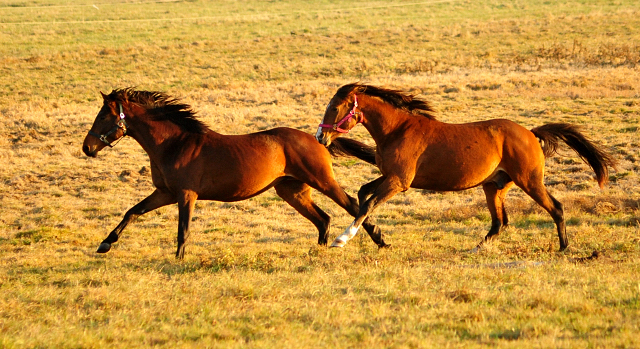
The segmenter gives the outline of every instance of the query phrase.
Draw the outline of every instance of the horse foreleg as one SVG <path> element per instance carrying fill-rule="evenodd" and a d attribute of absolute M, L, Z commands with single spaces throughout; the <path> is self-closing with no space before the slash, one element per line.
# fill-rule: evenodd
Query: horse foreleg
<path fill-rule="evenodd" d="M 360 209 L 358 214 L 355 219 L 347 229 L 342 234 L 337 237 L 331 245 L 331 247 L 343 247 L 346 243 L 346 242 L 354 237 L 362 224 L 372 212 L 376 208 L 380 205 L 385 202 L 398 193 L 407 190 L 409 186 L 405 186 L 397 177 L 381 177 L 384 178 L 368 200 L 363 203 L 360 203 Z"/>
<path fill-rule="evenodd" d="M 372 194 L 383 181 L 384 181 L 385 177 L 380 177 L 362 186 L 358 192 L 358 200 L 360 204 L 364 203 L 367 200 L 368 196 Z"/>
<path fill-rule="evenodd" d="M 186 190 L 181 193 L 178 201 L 179 211 L 179 217 L 177 241 L 177 247 L 176 258 L 183 259 L 185 250 L 185 244 L 189 234 L 189 225 L 192 217 L 192 213 L 197 199 L 197 195 L 194 191 Z"/>
<path fill-rule="evenodd" d="M 156 189 L 153 193 L 134 206 L 126 212 L 122 220 L 100 245 L 96 253 L 105 253 L 109 251 L 112 243 L 118 241 L 120 235 L 127 225 L 141 215 L 148 212 L 163 206 L 176 203 L 174 196 L 169 193 Z"/>
<path fill-rule="evenodd" d="M 390 245 L 386 243 L 383 238 L 381 229 L 373 223 L 371 217 L 367 217 L 362 223 L 362 226 L 368 234 L 374 243 L 380 248 L 389 247 Z M 352 205 L 345 207 L 348 212 L 355 218 L 358 217 L 360 210 L 360 206 L 355 198 L 347 195 Z"/>

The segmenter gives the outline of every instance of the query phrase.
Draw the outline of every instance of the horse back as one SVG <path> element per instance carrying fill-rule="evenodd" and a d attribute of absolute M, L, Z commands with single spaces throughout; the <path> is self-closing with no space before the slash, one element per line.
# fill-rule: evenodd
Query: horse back
<path fill-rule="evenodd" d="M 461 190 L 477 186 L 483 183 L 500 171 L 510 172 L 517 167 L 534 167 L 539 166 L 541 158 L 544 164 L 544 157 L 534 135 L 527 129 L 509 120 L 503 119 L 495 119 L 461 124 L 452 124 L 440 123 L 424 140 L 424 148 L 417 160 L 415 176 L 411 186 L 420 188 L 438 190 Z"/>

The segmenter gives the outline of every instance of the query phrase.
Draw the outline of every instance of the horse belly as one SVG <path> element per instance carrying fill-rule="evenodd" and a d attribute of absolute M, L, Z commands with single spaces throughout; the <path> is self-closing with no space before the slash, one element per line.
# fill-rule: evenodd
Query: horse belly
<path fill-rule="evenodd" d="M 285 177 L 279 176 L 272 176 L 270 181 L 256 181 L 252 182 L 244 181 L 237 181 L 225 183 L 212 187 L 207 188 L 199 195 L 199 199 L 204 200 L 209 200 L 227 202 L 232 202 L 245 200 L 261 194 L 274 186 Z"/>
<path fill-rule="evenodd" d="M 492 154 L 485 152 L 468 151 L 467 154 L 448 157 L 444 160 L 428 159 L 422 162 L 417 171 L 413 181 L 410 187 L 438 191 L 457 191 L 472 188 L 482 184 L 494 174 L 499 165 L 501 158 L 496 154 Z"/>
<path fill-rule="evenodd" d="M 205 165 L 205 169 L 199 184 L 199 198 L 203 200 L 211 200 L 228 202 L 245 200 L 264 192 L 272 187 L 285 176 L 284 169 L 284 163 L 282 151 L 274 151 L 268 147 L 258 151 L 231 153 L 221 157 L 218 153 L 217 161 Z"/>

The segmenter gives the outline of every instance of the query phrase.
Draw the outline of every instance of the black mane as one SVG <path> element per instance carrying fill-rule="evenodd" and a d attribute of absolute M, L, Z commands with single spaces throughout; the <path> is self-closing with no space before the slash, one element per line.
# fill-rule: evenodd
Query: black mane
<path fill-rule="evenodd" d="M 205 133 L 210 130 L 203 122 L 197 119 L 196 113 L 192 110 L 190 105 L 182 103 L 177 99 L 170 96 L 164 93 L 155 91 L 141 91 L 130 88 L 112 90 L 108 97 L 113 100 L 122 103 L 126 102 L 133 103 L 144 107 L 153 120 L 160 121 L 169 121 L 177 125 L 184 131 L 192 133 Z"/>
<path fill-rule="evenodd" d="M 435 120 L 435 111 L 428 101 L 410 94 L 397 90 L 390 89 L 357 83 L 353 83 L 342 86 L 336 93 L 335 96 L 344 100 L 352 91 L 358 93 L 373 97 L 377 97 L 397 108 L 405 110 L 413 114 L 420 115 Z"/>

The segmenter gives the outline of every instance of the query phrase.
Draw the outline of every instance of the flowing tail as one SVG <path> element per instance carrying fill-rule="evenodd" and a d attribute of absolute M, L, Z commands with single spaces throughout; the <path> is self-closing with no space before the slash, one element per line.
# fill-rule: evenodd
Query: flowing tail
<path fill-rule="evenodd" d="M 559 140 L 563 141 L 571 148 L 576 151 L 582 160 L 590 166 L 595 173 L 598 184 L 601 188 L 608 180 L 609 167 L 616 168 L 616 161 L 613 157 L 592 141 L 581 133 L 578 126 L 566 123 L 552 123 L 530 129 L 531 131 L 538 139 L 542 140 L 542 149 L 545 157 L 550 157 L 557 153 L 557 149 L 559 145 Z"/>
<path fill-rule="evenodd" d="M 331 155 L 337 157 L 341 157 L 348 156 L 355 157 L 368 163 L 374 165 L 376 164 L 375 157 L 375 148 L 354 140 L 346 138 L 338 138 L 333 140 L 328 147 L 328 149 Z"/>

